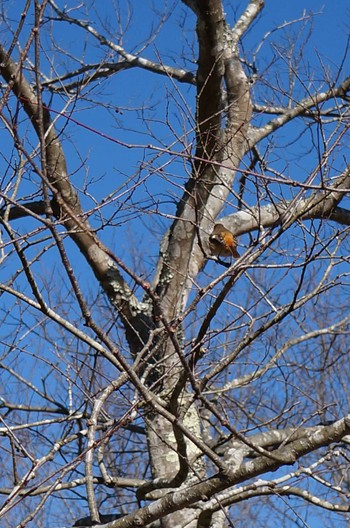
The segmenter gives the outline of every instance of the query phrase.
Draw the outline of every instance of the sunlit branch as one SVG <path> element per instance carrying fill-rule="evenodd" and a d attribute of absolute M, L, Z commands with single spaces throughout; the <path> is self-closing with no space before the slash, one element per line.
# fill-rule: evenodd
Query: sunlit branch
<path fill-rule="evenodd" d="M 328 91 L 314 94 L 306 98 L 301 100 L 291 109 L 287 109 L 278 117 L 260 128 L 251 128 L 249 131 L 249 144 L 254 145 L 293 119 L 300 116 L 307 115 L 307 112 L 317 106 L 326 101 L 336 98 L 346 98 L 350 88 L 350 75 L 337 87 L 331 87 Z"/>

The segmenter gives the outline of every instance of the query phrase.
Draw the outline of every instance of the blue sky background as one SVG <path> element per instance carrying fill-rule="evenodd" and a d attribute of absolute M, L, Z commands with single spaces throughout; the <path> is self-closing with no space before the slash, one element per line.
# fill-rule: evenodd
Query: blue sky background
<path fill-rule="evenodd" d="M 147 162 L 157 154 L 142 147 L 150 144 L 157 146 L 172 145 L 174 150 L 182 149 L 165 121 L 165 117 L 179 136 L 186 133 L 189 144 L 193 139 L 192 125 L 195 101 L 195 88 L 178 84 L 148 72 L 135 69 L 117 74 L 105 83 L 93 88 L 89 94 L 90 102 L 77 103 L 73 113 L 73 118 L 96 131 L 90 131 L 71 123 L 65 129 L 66 138 L 65 148 L 73 154 L 68 157 L 70 169 L 78 186 L 86 177 L 95 180 L 103 179 L 103 185 L 94 185 L 93 192 L 97 198 L 106 194 L 109 184 L 112 191 L 117 186 L 122 187 L 129 176 L 137 186 L 131 202 L 147 201 L 151 211 L 155 210 L 153 201 L 160 205 L 163 213 L 174 214 L 174 202 L 181 193 L 180 189 L 164 182 L 164 174 L 153 172 L 150 177 Z M 335 9 L 334 2 L 272 2 L 267 2 L 264 10 L 243 42 L 244 49 L 249 60 L 265 34 L 286 21 L 300 19 L 304 11 L 318 13 L 313 20 L 313 33 L 309 36 L 309 26 L 303 30 L 302 40 L 308 40 L 301 60 L 316 71 L 311 89 L 323 88 L 320 67 L 329 69 L 331 73 L 337 70 L 339 63 L 344 57 L 344 51 L 348 37 L 347 2 L 338 1 Z M 180 51 L 183 55 L 180 65 L 194 72 L 193 55 L 187 44 L 193 42 L 194 17 L 181 3 L 176 2 L 171 16 L 155 39 L 141 55 L 157 61 L 161 55 L 167 64 L 175 65 Z M 154 242 L 148 228 L 145 237 L 142 226 L 147 219 L 143 218 L 141 223 L 129 209 L 125 214 L 129 230 L 115 229 L 108 236 L 118 236 L 118 249 L 124 258 L 130 250 L 128 242 L 131 218 L 138 223 L 132 233 L 140 233 L 138 244 L 144 256 L 148 255 L 156 257 L 158 240 L 169 222 L 149 215 L 150 227 L 155 235 Z M 128 51 L 136 52 L 152 32 L 152 27 L 157 26 L 148 2 L 133 3 L 132 22 L 123 40 L 123 45 Z M 302 155 L 293 148 L 288 153 L 283 144 L 300 132 L 299 123 L 293 123 L 280 133 L 282 137 L 283 158 L 280 164 L 275 157 L 275 167 L 286 171 L 291 178 L 298 180 L 304 177 L 315 162 L 314 153 L 303 157 L 302 163 L 297 163 L 296 156 Z M 257 56 L 257 65 L 260 70 L 272 59 L 271 43 L 286 40 L 287 36 L 297 33 L 305 23 L 300 22 L 271 34 Z M 164 165 L 181 186 L 189 166 L 181 159 L 169 163 L 169 155 L 160 155 L 156 165 Z M 85 47 L 83 32 L 65 25 L 63 38 L 76 54 L 78 46 Z M 109 51 L 96 45 L 92 40 L 85 53 L 87 62 L 95 60 L 109 61 Z M 246 4 L 227 2 L 228 19 L 233 23 Z M 113 27 L 114 16 L 110 3 L 106 2 L 98 14 Z M 141 146 L 134 149 L 124 149 L 112 141 L 100 136 L 100 132 L 114 139 Z M 58 111 L 63 105 L 57 95 L 51 105 Z M 343 78 L 348 73 L 349 57 L 345 59 Z M 82 160 L 87 160 L 86 171 L 78 169 Z M 288 168 L 284 159 L 287 154 L 293 162 Z M 140 170 L 140 159 L 144 160 L 145 169 Z M 109 105 L 109 111 L 100 107 L 105 103 Z M 281 79 L 286 74 L 282 64 Z M 308 135 L 304 142 L 308 147 L 309 141 Z M 149 137 L 148 129 L 152 130 L 153 137 Z M 179 23 L 183 25 L 183 30 L 179 32 Z M 103 89 L 103 96 L 99 97 L 99 91 Z M 141 103 L 146 107 L 141 112 Z M 77 40 L 77 33 L 83 36 Z M 95 105 L 98 98 L 100 105 Z"/>
<path fill-rule="evenodd" d="M 62 131 L 62 139 L 72 180 L 77 188 L 85 191 L 82 201 L 85 208 L 95 208 L 96 202 L 114 191 L 117 197 L 102 213 L 106 216 L 117 214 L 111 225 L 98 233 L 114 252 L 147 278 L 151 279 L 158 256 L 159 241 L 172 220 L 177 200 L 190 171 L 189 163 L 181 157 L 174 159 L 147 146 L 167 147 L 180 152 L 184 149 L 177 136 L 190 145 L 193 141 L 193 117 L 195 110 L 195 88 L 148 72 L 135 69 L 122 72 L 85 90 L 85 99 L 65 107 L 66 98 L 44 92 L 44 101 L 56 112 L 71 113 L 72 121 L 61 115 L 57 122 L 57 129 Z M 286 2 L 275 0 L 267 0 L 264 10 L 243 41 L 244 56 L 250 61 L 264 34 L 287 21 L 299 19 L 304 11 L 315 14 L 312 33 L 300 22 L 270 34 L 257 56 L 256 64 L 260 72 L 269 64 L 276 51 L 287 50 L 293 36 L 300 31 L 301 42 L 307 41 L 299 62 L 311 76 L 310 91 L 323 90 L 324 71 L 329 71 L 330 79 L 344 61 L 339 81 L 350 75 L 350 59 L 345 54 L 350 24 L 350 8 L 348 0 L 304 1 Z M 123 45 L 128 52 L 137 53 L 151 34 L 157 35 L 141 54 L 146 57 L 195 71 L 194 15 L 180 2 L 154 2 L 135 0 L 122 8 L 122 25 L 132 10 L 132 20 L 123 39 Z M 295 121 L 260 145 L 262 153 L 273 142 L 275 147 L 268 160 L 274 168 L 292 179 L 303 181 L 318 162 L 317 151 L 309 149 L 311 139 L 318 141 L 317 132 L 309 128 L 303 137 L 298 138 L 305 124 Z M 69 50 L 71 57 L 58 54 L 49 37 L 43 36 L 43 69 L 48 76 L 79 66 L 72 56 L 81 57 L 84 63 L 116 60 L 107 49 L 99 46 L 90 38 L 86 40 L 83 31 L 63 23 L 53 28 L 55 44 Z M 50 250 L 43 254 L 33 268 L 53 307 L 57 299 L 54 288 L 59 281 L 61 297 L 69 299 L 69 288 L 63 274 L 61 279 L 56 253 Z M 97 30 L 105 24 L 116 32 L 118 27 L 111 1 L 90 2 L 89 13 L 72 11 L 72 16 L 91 17 Z M 98 297 L 96 281 L 73 244 L 67 241 L 67 248 L 87 296 L 93 300 Z M 283 270 L 271 273 L 276 298 L 291 295 L 294 279 Z M 5 172 L 10 158 L 11 140 L 3 127 L 0 132 L 3 155 L 0 160 L 3 188 L 12 181 L 11 172 Z M 299 256 L 304 244 L 297 225 L 281 244 L 282 249 L 289 246 L 291 256 Z M 23 331 L 23 346 L 29 365 L 37 352 L 37 335 L 35 331 L 28 335 Z M 41 360 L 52 361 L 52 351 L 63 354 L 65 343 L 58 332 L 54 340 L 42 351 Z M 0 336 L 5 348 L 11 340 L 17 318 L 24 313 L 18 305 L 12 309 L 13 326 L 2 327 Z M 281 59 L 271 70 L 270 82 L 280 81 L 282 87 L 287 84 L 287 67 Z M 246 2 L 225 2 L 228 21 L 232 24 L 245 7 Z M 39 178 L 27 167 L 27 174 L 21 189 L 22 197 L 33 190 L 33 180 L 39 186 Z M 25 3 L 18 2 L 3 2 L 11 20 L 17 20 Z M 2 268 L 0 281 L 5 281 L 19 266 L 18 261 L 8 259 Z M 152 6 L 171 14 L 161 30 L 155 34 L 159 19 L 152 11 Z M 96 317 L 101 320 L 107 311 L 104 301 L 99 298 L 91 307 Z M 257 102 L 269 97 L 270 89 L 256 84 L 252 92 Z M 66 312 L 77 325 L 81 324 L 81 317 L 76 305 L 67 303 Z M 310 528 L 319 528 L 323 510 L 314 510 L 307 522 Z M 332 171 L 342 170 L 348 147 L 345 143 L 343 155 L 333 160 Z M 204 283 L 217 274 L 217 268 L 210 263 L 200 279 Z M 282 526 L 286 528 L 300 526 L 293 512 Z M 4 23 L 0 28 L 0 36 L 8 45 L 11 37 Z M 24 312 L 28 329 L 39 321 L 29 312 Z M 91 214 L 91 224 L 100 229 L 101 219 L 97 211 Z M 289 187 L 282 188 L 271 187 L 287 199 L 292 195 Z M 256 198 L 253 187 L 248 187 L 247 200 L 252 206 Z M 19 233 L 28 229 L 27 219 L 15 223 Z M 226 213 L 235 212 L 236 204 L 233 198 L 228 205 Z M 347 526 L 341 517 L 334 514 L 336 526 Z M 35 255 L 44 244 L 38 244 L 26 253 Z M 29 133 L 27 145 L 33 148 L 37 140 Z M 263 398 L 269 398 L 272 385 L 266 384 Z M 304 88 L 296 83 L 295 97 L 302 95 Z M 38 382 L 44 373 L 35 371 L 32 379 Z M 243 297 L 246 285 L 243 279 L 238 294 Z M 24 119 L 20 126 L 22 132 L 30 128 Z M 251 239 L 245 235 L 241 240 L 241 245 L 247 245 Z M 274 254 L 268 252 L 264 262 L 273 261 Z M 228 321 L 236 309 L 233 305 L 226 315 Z M 23 29 L 23 42 L 30 29 L 29 25 Z M 6 298 L 1 313 L 5 316 L 8 306 Z M 258 126 L 266 119 L 260 116 L 254 121 Z M 304 507 L 300 501 L 291 501 L 297 508 Z M 135 147 L 127 148 L 117 143 L 124 142 Z M 65 369 L 65 360 L 55 366 Z M 261 350 L 255 350 L 256 358 L 261 354 Z M 281 93 L 281 104 L 287 101 Z M 32 237 L 39 240 L 42 232 Z M 33 230 L 39 225 L 33 221 Z M 96 9 L 101 19 L 96 19 Z M 18 281 L 25 291 L 26 286 Z M 57 2 L 62 6 L 68 2 Z"/>

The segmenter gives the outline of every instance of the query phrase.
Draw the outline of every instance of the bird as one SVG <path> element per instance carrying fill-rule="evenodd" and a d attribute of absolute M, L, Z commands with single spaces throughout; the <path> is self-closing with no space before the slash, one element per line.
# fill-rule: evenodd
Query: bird
<path fill-rule="evenodd" d="M 214 225 L 213 231 L 209 237 L 209 243 L 211 254 L 220 257 L 225 257 L 230 256 L 235 258 L 239 258 L 240 256 L 237 250 L 237 242 L 236 238 L 231 231 L 226 228 L 223 224 L 219 223 Z"/>

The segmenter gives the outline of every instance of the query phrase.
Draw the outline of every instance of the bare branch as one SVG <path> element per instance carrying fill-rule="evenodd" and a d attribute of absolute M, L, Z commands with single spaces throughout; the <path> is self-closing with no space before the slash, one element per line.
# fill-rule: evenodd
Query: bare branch
<path fill-rule="evenodd" d="M 251 146 L 256 144 L 263 139 L 287 123 L 299 116 L 307 115 L 308 111 L 327 101 L 338 98 L 346 98 L 350 88 L 350 75 L 337 87 L 332 87 L 327 91 L 312 95 L 298 102 L 293 108 L 287 109 L 278 117 L 260 128 L 251 128 L 249 131 L 249 143 Z"/>

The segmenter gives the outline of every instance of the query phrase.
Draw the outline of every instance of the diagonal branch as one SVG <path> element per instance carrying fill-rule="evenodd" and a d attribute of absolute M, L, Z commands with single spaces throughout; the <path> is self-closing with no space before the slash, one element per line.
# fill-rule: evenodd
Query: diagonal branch
<path fill-rule="evenodd" d="M 282 224 L 286 216 L 291 213 L 291 205 L 293 208 L 293 214 L 296 218 L 305 220 L 314 219 L 323 219 L 332 220 L 346 225 L 350 225 L 350 212 L 345 209 L 338 207 L 338 205 L 346 194 L 350 192 L 350 165 L 346 167 L 343 173 L 334 180 L 332 185 L 323 190 L 315 190 L 309 198 L 281 202 L 264 206 L 257 206 L 243 210 L 223 218 L 220 221 L 236 235 L 239 235 L 263 228 L 274 227 Z"/>
<path fill-rule="evenodd" d="M 340 98 L 348 99 L 347 95 L 350 89 L 350 75 L 337 87 L 332 87 L 327 91 L 312 95 L 299 101 L 293 108 L 284 109 L 283 113 L 260 128 L 255 128 L 251 127 L 249 131 L 249 143 L 250 147 L 254 145 L 273 132 L 297 117 L 307 115 L 310 110 L 331 99 Z"/>
<path fill-rule="evenodd" d="M 116 265 L 117 260 L 95 235 L 84 214 L 78 196 L 70 182 L 64 154 L 61 143 L 53 125 L 48 108 L 42 105 L 40 111 L 37 97 L 28 82 L 23 75 L 22 68 L 23 56 L 18 64 L 9 56 L 4 48 L 0 44 L 0 73 L 8 84 L 8 88 L 13 92 L 29 117 L 35 131 L 39 138 L 43 130 L 45 148 L 46 170 L 46 176 L 40 174 L 52 193 L 52 212 L 65 228 L 88 262 L 96 277 L 107 294 L 112 304 L 119 310 L 130 338 L 139 343 L 141 336 L 148 332 L 149 325 L 140 320 L 140 314 L 144 312 L 145 306 L 137 300 L 124 280 Z M 30 204 L 29 210 L 36 214 L 40 211 L 41 203 L 36 205 Z M 21 213 L 18 208 L 12 212 L 14 216 L 20 217 Z"/>
<path fill-rule="evenodd" d="M 159 518 L 159 514 L 164 515 L 174 512 L 194 504 L 199 501 L 212 497 L 214 494 L 254 477 L 270 471 L 275 471 L 284 465 L 292 465 L 303 456 L 322 447 L 327 446 L 334 442 L 339 442 L 342 438 L 350 433 L 350 415 L 349 415 L 331 425 L 325 426 L 320 426 L 308 436 L 290 442 L 287 446 L 283 446 L 272 452 L 276 455 L 274 459 L 262 456 L 245 463 L 232 472 L 228 471 L 227 475 L 216 475 L 205 481 L 186 489 L 167 494 L 164 498 L 160 499 L 128 516 L 111 523 L 109 528 L 131 528 L 135 526 L 145 526 Z M 284 461 L 284 463 L 278 462 L 277 458 Z"/>
<path fill-rule="evenodd" d="M 83 29 L 91 35 L 98 41 L 100 45 L 107 47 L 124 59 L 123 63 L 118 63 L 109 68 L 112 74 L 121 69 L 136 67 L 155 73 L 167 76 L 175 79 L 180 82 L 193 84 L 195 75 L 187 70 L 173 67 L 153 61 L 139 55 L 135 55 L 126 51 L 123 47 L 102 35 L 86 21 L 77 19 L 68 15 L 66 11 L 62 11 L 53 0 L 49 0 L 49 3 L 58 16 L 60 21 L 64 21 L 77 26 Z"/>

